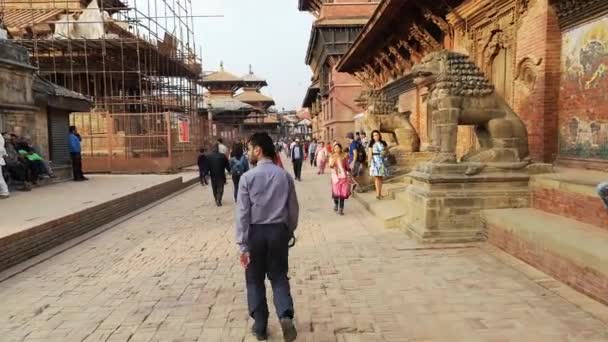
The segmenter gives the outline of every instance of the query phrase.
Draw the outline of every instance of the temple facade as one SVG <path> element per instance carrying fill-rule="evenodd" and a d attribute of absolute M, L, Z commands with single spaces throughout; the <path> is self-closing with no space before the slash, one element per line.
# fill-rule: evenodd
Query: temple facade
<path fill-rule="evenodd" d="M 344 141 L 347 133 L 354 130 L 354 117 L 363 111 L 356 100 L 362 90 L 361 82 L 351 74 L 337 71 L 336 66 L 343 55 L 350 47 L 378 4 L 378 1 L 349 1 L 301 0 L 299 4 L 299 9 L 310 13 L 316 17 L 311 31 L 306 58 L 306 63 L 311 69 L 313 73 L 312 82 L 305 96 L 303 107 L 310 109 L 312 116 L 312 134 L 315 138 L 326 141 L 338 140 Z"/>
<path fill-rule="evenodd" d="M 455 241 L 483 239 L 601 302 L 608 303 L 608 276 L 603 248 L 607 240 L 608 213 L 596 194 L 595 186 L 608 178 L 608 108 L 606 68 L 608 61 L 608 2 L 599 0 L 466 0 L 428 1 L 384 0 L 336 65 L 336 71 L 353 75 L 365 86 L 358 101 L 365 111 L 357 123 L 363 129 L 374 125 L 386 133 L 391 144 L 411 152 L 406 159 L 417 161 L 402 180 L 400 193 L 382 204 L 366 203 L 370 208 L 375 205 L 395 208 L 386 224 L 399 226 L 411 235 L 426 241 Z M 488 150 L 489 142 L 502 144 L 491 154 L 484 155 L 490 160 L 504 158 L 498 151 L 518 147 L 522 158 L 510 162 L 513 168 L 474 169 L 487 161 L 474 152 Z M 483 116 L 488 121 L 496 114 L 510 113 L 510 124 L 500 127 L 472 122 Z M 445 145 L 456 146 L 456 160 L 442 155 Z M 465 109 L 477 119 L 461 119 Z M 497 103 L 499 107 L 484 107 L 488 100 Z M 598 240 L 599 250 L 588 248 Z"/>
<path fill-rule="evenodd" d="M 365 105 L 388 101 L 388 107 L 398 105 L 400 111 L 411 112 L 410 120 L 420 137 L 422 149 L 429 144 L 429 129 L 432 124 L 427 117 L 425 100 L 428 92 L 424 85 L 415 85 L 410 74 L 411 68 L 431 52 L 446 49 L 467 54 L 491 81 L 496 90 L 524 121 L 529 135 L 530 153 L 533 160 L 571 166 L 601 169 L 607 166 L 608 156 L 603 152 L 608 142 L 608 115 L 604 109 L 608 102 L 598 94 L 605 93 L 606 79 L 602 76 L 606 63 L 606 52 L 593 52 L 607 43 L 608 3 L 601 1 L 568 1 L 550 0 L 448 1 L 444 4 L 420 3 L 409 1 L 386 0 L 382 3 L 337 66 L 337 71 L 349 73 L 357 77 L 366 87 Z M 459 127 L 458 148 L 460 157 L 477 145 L 477 139 L 472 127 Z"/>

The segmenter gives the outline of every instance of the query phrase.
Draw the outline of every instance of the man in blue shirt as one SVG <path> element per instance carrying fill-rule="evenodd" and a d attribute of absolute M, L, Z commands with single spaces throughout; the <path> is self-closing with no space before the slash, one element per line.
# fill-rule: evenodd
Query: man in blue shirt
<path fill-rule="evenodd" d="M 360 173 L 361 169 L 361 163 L 359 159 L 358 150 L 361 144 L 360 140 L 355 139 L 354 133 L 351 132 L 346 135 L 349 141 L 349 164 L 351 167 L 353 177 L 358 177 Z"/>
<path fill-rule="evenodd" d="M 290 342 L 296 339 L 297 333 L 293 323 L 294 313 L 294 305 L 288 275 L 289 242 L 293 237 L 298 224 L 299 206 L 293 178 L 284 170 L 273 162 L 276 153 L 270 136 L 265 133 L 256 133 L 251 138 L 249 144 L 249 160 L 255 167 L 242 175 L 238 187 L 236 210 L 236 241 L 241 252 L 240 261 L 245 268 L 247 296 L 249 313 L 255 322 L 252 329 L 258 340 L 267 340 L 267 328 L 269 312 L 267 303 L 265 282 L 266 276 L 271 281 L 275 306 L 284 337 L 284 341 Z"/>
<path fill-rule="evenodd" d="M 74 181 L 85 181 L 89 179 L 84 176 L 82 169 L 81 144 L 81 138 L 77 131 L 77 128 L 74 126 L 69 126 L 69 135 L 68 139 L 69 149 L 72 161 L 73 175 Z"/>

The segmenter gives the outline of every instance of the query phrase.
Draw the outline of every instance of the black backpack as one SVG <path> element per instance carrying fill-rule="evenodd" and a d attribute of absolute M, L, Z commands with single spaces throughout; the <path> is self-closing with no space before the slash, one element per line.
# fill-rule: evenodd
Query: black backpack
<path fill-rule="evenodd" d="M 362 143 L 358 141 L 357 146 L 357 161 L 361 163 L 363 163 L 367 161 L 367 157 L 366 150 Z"/>

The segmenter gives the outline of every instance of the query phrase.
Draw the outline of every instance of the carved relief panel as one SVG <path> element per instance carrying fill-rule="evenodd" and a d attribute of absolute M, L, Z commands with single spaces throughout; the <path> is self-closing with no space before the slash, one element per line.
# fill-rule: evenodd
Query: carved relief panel
<path fill-rule="evenodd" d="M 467 14 L 465 18 L 449 18 L 456 27 L 455 39 L 459 49 L 466 51 L 495 86 L 497 91 L 512 106 L 515 90 L 513 86 L 516 70 L 516 36 L 517 24 L 521 16 L 525 15 L 528 7 L 528 0 L 500 0 L 498 1 L 481 1 L 462 9 L 457 9 Z"/>

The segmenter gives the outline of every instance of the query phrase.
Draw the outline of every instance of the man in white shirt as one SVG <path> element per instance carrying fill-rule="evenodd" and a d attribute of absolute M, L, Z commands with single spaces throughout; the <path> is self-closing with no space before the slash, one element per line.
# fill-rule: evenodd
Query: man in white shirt
<path fill-rule="evenodd" d="M 223 140 L 224 139 L 220 138 L 216 140 L 218 141 L 217 142 L 219 147 L 219 153 L 226 155 L 227 159 L 229 157 L 228 154 L 228 147 L 223 144 Z"/>

